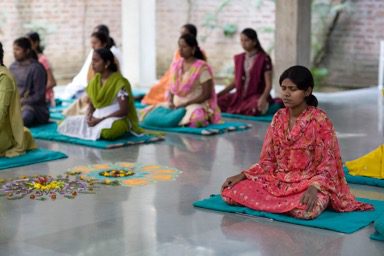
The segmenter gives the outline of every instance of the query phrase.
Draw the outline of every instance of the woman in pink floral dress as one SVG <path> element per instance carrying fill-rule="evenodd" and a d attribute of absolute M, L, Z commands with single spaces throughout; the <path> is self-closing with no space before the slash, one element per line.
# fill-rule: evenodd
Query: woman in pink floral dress
<path fill-rule="evenodd" d="M 285 107 L 276 113 L 270 126 L 267 131 L 259 162 L 237 175 L 227 178 L 222 187 L 222 197 L 229 204 L 242 205 L 253 209 L 275 213 L 285 213 L 294 217 L 304 219 L 312 219 L 317 217 L 328 207 L 339 212 L 374 209 L 371 205 L 356 201 L 345 181 L 339 147 L 333 126 L 325 112 L 317 108 L 317 99 L 312 93 L 314 85 L 312 74 L 308 69 L 302 66 L 294 66 L 284 71 L 279 80 L 282 92 L 282 96 Z"/>

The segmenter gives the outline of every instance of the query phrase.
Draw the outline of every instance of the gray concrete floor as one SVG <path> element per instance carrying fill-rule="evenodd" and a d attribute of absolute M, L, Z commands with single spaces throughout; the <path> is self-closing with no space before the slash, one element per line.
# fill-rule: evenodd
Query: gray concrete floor
<path fill-rule="evenodd" d="M 318 229 L 283 223 L 260 218 L 253 218 L 232 214 L 227 214 L 193 208 L 192 203 L 213 193 L 218 193 L 221 185 L 227 176 L 232 175 L 254 163 L 258 160 L 264 135 L 268 124 L 256 122 L 249 122 L 254 126 L 250 130 L 209 137 L 175 134 L 168 134 L 165 141 L 154 144 L 142 145 L 110 150 L 103 150 L 38 140 L 39 146 L 61 151 L 69 155 L 68 159 L 61 160 L 1 171 L 0 178 L 7 178 L 21 175 L 44 174 L 57 175 L 76 165 L 123 161 L 128 161 L 166 165 L 178 168 L 184 172 L 175 181 L 158 183 L 140 187 L 103 187 L 93 195 L 82 195 L 73 200 L 59 198 L 55 201 L 35 201 L 27 199 L 10 201 L 0 197 L 0 255 L 164 255 L 349 255 L 384 255 L 384 243 L 370 240 L 369 236 L 373 231 L 373 225 L 349 235 Z M 325 109 L 333 121 L 337 131 L 344 161 L 353 159 L 373 149 L 383 143 L 382 122 L 379 115 L 378 94 L 374 88 L 355 91 L 327 94 L 318 94 L 321 108 Z M 352 185 L 352 192 L 359 196 L 384 200 L 384 192 L 382 188 L 356 185 Z"/>

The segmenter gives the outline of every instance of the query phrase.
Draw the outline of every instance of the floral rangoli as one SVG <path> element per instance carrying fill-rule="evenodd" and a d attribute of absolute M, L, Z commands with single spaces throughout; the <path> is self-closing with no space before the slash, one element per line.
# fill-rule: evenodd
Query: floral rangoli
<path fill-rule="evenodd" d="M 55 177 L 47 175 L 38 175 L 34 176 L 23 176 L 8 180 L 1 179 L 0 183 L 2 186 L 0 189 L 0 195 L 5 196 L 10 200 L 21 199 L 27 197 L 38 200 L 48 200 L 46 199 L 56 200 L 57 196 L 62 196 L 68 199 L 73 199 L 80 193 L 94 193 L 92 182 L 82 180 L 77 177 L 75 178 L 67 176 L 59 176 Z"/>
<path fill-rule="evenodd" d="M 137 186 L 145 185 L 156 182 L 163 181 L 171 181 L 176 179 L 181 172 L 181 171 L 177 169 L 159 165 L 151 165 L 138 163 L 124 162 L 119 162 L 117 163 L 112 163 L 100 164 L 77 166 L 68 170 L 66 175 L 74 175 L 85 181 L 98 183 L 108 185 Z"/>

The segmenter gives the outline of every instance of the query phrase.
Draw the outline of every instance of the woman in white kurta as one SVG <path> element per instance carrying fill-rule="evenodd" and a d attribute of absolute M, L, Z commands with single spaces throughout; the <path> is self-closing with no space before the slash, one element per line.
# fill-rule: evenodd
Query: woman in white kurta
<path fill-rule="evenodd" d="M 120 137 L 129 131 L 136 133 L 141 133 L 141 129 L 139 128 L 137 114 L 134 105 L 133 98 L 129 82 L 117 70 L 117 66 L 114 61 L 114 57 L 110 50 L 102 48 L 94 51 L 92 59 L 92 66 L 96 74 L 87 87 L 86 90 L 90 100 L 88 106 L 88 110 L 86 115 L 78 115 L 67 117 L 59 127 L 59 132 L 68 136 L 91 140 L 103 139 L 112 140 Z"/>

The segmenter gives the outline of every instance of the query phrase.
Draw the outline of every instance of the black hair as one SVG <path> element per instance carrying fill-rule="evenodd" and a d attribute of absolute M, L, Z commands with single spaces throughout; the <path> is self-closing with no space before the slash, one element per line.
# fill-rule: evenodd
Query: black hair
<path fill-rule="evenodd" d="M 280 86 L 285 79 L 288 79 L 292 81 L 297 87 L 300 90 L 306 91 L 309 87 L 313 89 L 314 87 L 314 80 L 310 70 L 306 67 L 297 65 L 298 66 L 293 66 L 284 71 L 281 75 L 279 81 Z M 316 97 L 311 93 L 310 95 L 305 98 L 307 105 L 313 106 L 316 107 L 318 106 L 318 101 Z"/>
<path fill-rule="evenodd" d="M 240 33 L 246 36 L 248 38 L 256 43 L 255 47 L 257 51 L 264 52 L 266 51 L 262 48 L 262 47 L 260 42 L 258 38 L 257 32 L 254 29 L 250 28 L 246 28 Z"/>
<path fill-rule="evenodd" d="M 109 36 L 110 31 L 109 30 L 108 26 L 107 26 L 104 24 L 100 24 L 96 26 L 95 29 L 95 30 L 103 33 L 108 36 Z"/>
<path fill-rule="evenodd" d="M 194 36 L 195 37 L 197 37 L 197 29 L 195 25 L 190 23 L 186 23 L 188 24 L 184 24 L 182 27 L 186 29 L 189 33 L 190 34 Z"/>
<path fill-rule="evenodd" d="M 4 52 L 3 47 L 1 41 L 0 44 L 0 65 L 3 66 L 4 66 L 3 60 L 4 56 Z"/>
<path fill-rule="evenodd" d="M 191 47 L 195 47 L 194 57 L 198 59 L 206 61 L 206 57 L 205 56 L 202 52 L 198 44 L 196 37 L 190 34 L 186 34 L 181 36 L 180 36 L 179 40 L 183 39 L 186 43 L 187 45 Z"/>
<path fill-rule="evenodd" d="M 35 51 L 33 51 L 31 43 L 29 39 L 25 37 L 21 37 L 17 39 L 16 39 L 13 43 L 26 51 L 29 51 L 29 54 L 27 56 L 28 58 L 32 58 L 36 60 L 38 59 L 37 55 Z"/>
<path fill-rule="evenodd" d="M 31 32 L 27 34 L 27 36 L 32 42 L 37 43 L 37 50 L 36 48 L 37 53 L 43 53 L 44 47 L 41 46 L 40 43 L 41 42 L 39 34 L 36 32 Z"/>
<path fill-rule="evenodd" d="M 107 48 L 109 48 L 110 49 L 111 47 L 116 45 L 114 40 L 111 36 L 110 38 L 110 31 L 107 25 L 103 24 L 100 24 L 96 26 L 95 29 L 98 32 L 104 33 L 107 37 L 108 38 L 107 43 Z"/>
<path fill-rule="evenodd" d="M 111 48 L 111 46 L 109 47 L 108 43 L 109 37 L 105 34 L 102 32 L 96 31 L 91 34 L 91 37 L 94 37 L 98 39 L 101 43 L 106 45 L 105 47 L 109 49 Z"/>
<path fill-rule="evenodd" d="M 110 63 L 107 68 L 109 71 L 114 72 L 118 71 L 118 67 L 116 63 L 115 58 L 113 54 L 109 49 L 105 48 L 98 48 L 100 49 L 95 49 L 94 52 L 97 53 L 104 62 L 108 62 L 109 61 Z"/>

